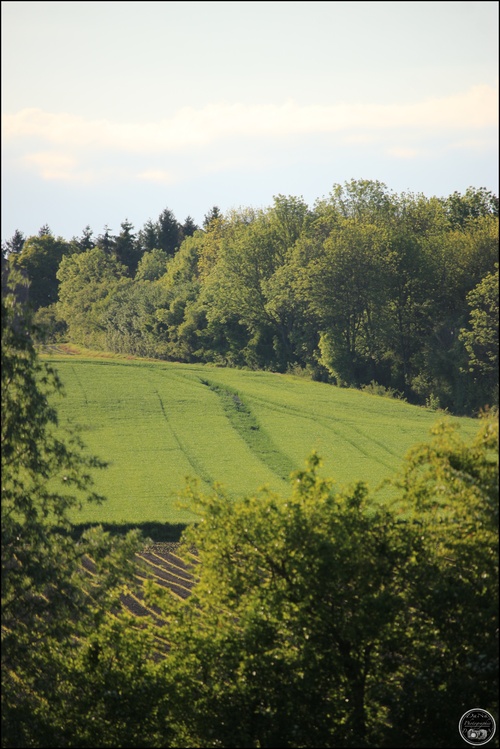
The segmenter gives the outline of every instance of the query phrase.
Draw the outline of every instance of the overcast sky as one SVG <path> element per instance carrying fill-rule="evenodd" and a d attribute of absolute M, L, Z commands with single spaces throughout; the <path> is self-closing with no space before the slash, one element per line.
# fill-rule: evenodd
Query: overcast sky
<path fill-rule="evenodd" d="M 241 207 L 266 208 L 277 194 L 302 196 L 311 207 L 337 184 L 356 178 L 383 181 L 390 191 L 442 196 L 471 187 L 484 187 L 498 194 L 498 2 L 303 2 L 2 2 L 2 240 L 9 239 L 17 228 L 28 236 L 47 223 L 55 234 L 69 239 L 89 224 L 97 236 L 106 225 L 116 234 L 125 218 L 138 230 L 168 207 L 181 223 L 189 214 L 199 225 L 214 204 L 223 211 Z"/>

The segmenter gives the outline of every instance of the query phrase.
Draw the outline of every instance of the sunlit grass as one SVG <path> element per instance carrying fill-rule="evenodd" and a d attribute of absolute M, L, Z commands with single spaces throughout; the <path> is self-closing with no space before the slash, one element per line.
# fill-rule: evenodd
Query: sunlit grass
<path fill-rule="evenodd" d="M 339 485 L 362 479 L 373 488 L 400 468 L 402 459 L 411 445 L 428 439 L 430 429 L 439 417 L 435 412 L 390 399 L 310 381 L 295 376 L 121 358 L 57 354 L 50 357 L 64 384 L 66 396 L 56 403 L 61 423 L 80 424 L 88 451 L 109 462 L 108 468 L 95 474 L 95 489 L 108 498 L 102 506 L 88 505 L 74 517 L 76 522 L 137 523 L 152 521 L 175 523 L 192 521 L 194 517 L 187 509 L 179 508 L 177 499 L 189 477 L 197 479 L 206 491 L 217 481 L 232 495 L 253 493 L 264 484 L 279 492 L 289 492 L 288 475 L 291 470 L 302 467 L 311 450 L 316 450 L 323 460 L 322 474 L 333 478 Z M 472 419 L 455 419 L 466 437 L 475 433 L 478 423 Z"/>

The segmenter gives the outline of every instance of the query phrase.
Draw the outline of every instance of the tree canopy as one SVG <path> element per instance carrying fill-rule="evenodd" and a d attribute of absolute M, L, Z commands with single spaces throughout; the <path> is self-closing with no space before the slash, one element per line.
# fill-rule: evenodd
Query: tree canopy
<path fill-rule="evenodd" d="M 313 452 L 303 469 L 291 473 L 289 494 L 280 496 L 264 488 L 240 499 L 229 498 L 220 485 L 205 495 L 195 483 L 187 486 L 182 498 L 199 519 L 185 531 L 181 553 L 194 578 L 191 594 L 182 600 L 152 580 L 146 584 L 146 602 L 154 616 L 140 619 L 122 609 L 123 596 L 138 595 L 136 552 L 144 542 L 135 531 L 119 542 L 99 527 L 76 537 L 67 512 L 84 501 L 102 501 L 92 490 L 92 473 L 104 466 L 98 458 L 88 455 L 75 432 L 62 435 L 52 397 L 60 390 L 57 374 L 39 359 L 33 342 L 30 310 L 17 302 L 13 277 L 2 302 L 2 747 L 300 747 L 459 746 L 457 719 L 475 704 L 497 714 L 498 668 L 498 414 L 493 410 L 482 414 L 475 438 L 465 441 L 446 419 L 437 422 L 429 441 L 412 448 L 397 475 L 382 490 L 361 480 L 345 488 L 321 474 L 321 458 Z M 168 265 L 166 297 L 197 269 L 203 238 L 195 234 Z M 125 276 L 116 280 L 130 286 L 134 281 Z"/>
<path fill-rule="evenodd" d="M 87 454 L 76 432 L 62 433 L 57 420 L 57 411 L 52 404 L 52 397 L 62 389 L 55 371 L 39 360 L 33 341 L 30 313 L 17 302 L 13 276 L 10 288 L 2 298 L 2 413 L 1 436 L 2 500 L 2 596 L 1 619 L 2 645 L 2 747 L 62 746 L 68 729 L 61 705 L 71 664 L 86 637 L 109 625 L 111 606 L 116 604 L 120 584 L 128 578 L 133 581 L 133 555 L 139 544 L 139 533 L 131 532 L 122 543 L 114 542 L 100 529 L 89 531 L 77 541 L 72 537 L 69 511 L 87 501 L 104 501 L 93 490 L 93 471 L 106 465 L 96 457 Z"/>
<path fill-rule="evenodd" d="M 150 218 L 138 232 L 127 219 L 116 236 L 107 226 L 94 242 L 89 225 L 80 237 L 67 242 L 43 226 L 38 236 L 25 238 L 19 230 L 4 246 L 8 265 L 20 268 L 30 282 L 30 302 L 48 326 L 53 340 L 65 335 L 77 343 L 115 351 L 190 362 L 207 362 L 284 372 L 303 371 L 313 378 L 341 386 L 363 388 L 373 383 L 414 403 L 475 416 L 481 408 L 498 405 L 498 384 L 493 347 L 497 332 L 494 314 L 481 313 L 498 257 L 498 198 L 482 187 L 440 198 L 405 192 L 397 195 L 377 180 L 354 180 L 334 185 L 329 195 L 309 207 L 301 197 L 276 195 L 268 208 L 230 210 L 224 215 L 215 204 L 206 214 L 200 229 L 189 215 L 182 224 L 167 207 L 154 222 Z M 69 258 L 80 255 L 99 265 L 100 292 L 92 280 L 89 296 L 73 303 L 82 294 L 78 275 L 67 273 Z M 473 338 L 477 335 L 487 343 L 488 351 L 473 350 Z M 106 283 L 111 262 L 122 281 Z M 102 255 L 93 254 L 96 244 Z"/>
<path fill-rule="evenodd" d="M 291 494 L 282 497 L 266 490 L 239 500 L 229 499 L 220 487 L 211 495 L 201 494 L 197 486 L 190 486 L 184 495 L 201 519 L 185 533 L 184 558 L 197 580 L 191 596 L 182 602 L 151 583 L 150 598 L 163 609 L 170 648 L 167 679 L 176 688 L 169 691 L 170 720 L 176 746 L 284 747 L 451 746 L 460 714 L 475 703 L 494 711 L 498 671 L 498 419 L 485 417 L 474 440 L 467 444 L 447 422 L 436 423 L 431 442 L 414 447 L 392 484 L 394 503 L 381 502 L 363 481 L 342 489 L 320 475 L 320 458 L 312 453 L 304 469 L 291 475 Z"/>

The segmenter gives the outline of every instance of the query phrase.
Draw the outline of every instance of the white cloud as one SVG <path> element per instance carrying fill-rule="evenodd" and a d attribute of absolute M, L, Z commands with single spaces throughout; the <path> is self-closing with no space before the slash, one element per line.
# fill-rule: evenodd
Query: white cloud
<path fill-rule="evenodd" d="M 108 179 L 126 178 L 130 176 L 130 172 L 123 168 L 119 168 L 102 165 L 97 166 L 82 166 L 81 161 L 69 154 L 56 151 L 40 151 L 27 153 L 19 159 L 18 164 L 23 168 L 34 170 L 42 179 L 50 181 L 60 181 L 87 184 L 95 183 L 99 180 Z"/>
<path fill-rule="evenodd" d="M 290 159 L 291 147 L 295 159 L 305 145 L 309 153 L 321 135 L 336 135 L 334 147 L 373 149 L 395 161 L 407 161 L 433 153 L 437 137 L 440 149 L 483 152 L 494 148 L 492 132 L 497 130 L 497 90 L 488 86 L 478 86 L 459 95 L 402 105 L 343 104 L 328 106 L 302 106 L 290 100 L 281 105 L 251 106 L 239 103 L 215 103 L 200 109 L 184 108 L 162 122 L 123 123 L 106 120 L 87 120 L 83 117 L 67 113 L 52 113 L 37 109 L 27 109 L 3 116 L 4 155 L 14 167 L 31 170 L 44 180 L 89 184 L 101 181 L 136 181 L 171 186 L 204 174 L 232 171 L 239 168 L 263 170 L 279 157 Z"/>
<path fill-rule="evenodd" d="M 201 109 L 189 107 L 181 109 L 170 118 L 159 122 L 131 123 L 112 122 L 108 120 L 87 120 L 83 117 L 67 113 L 51 113 L 38 109 L 27 109 L 3 116 L 3 137 L 5 142 L 21 138 L 37 138 L 56 145 L 88 150 L 101 149 L 139 153 L 155 153 L 202 146 L 219 139 L 240 136 L 254 138 L 341 132 L 356 129 L 364 131 L 425 128 L 434 132 L 443 130 L 478 129 L 497 125 L 498 119 L 497 90 L 487 85 L 479 85 L 461 94 L 400 105 L 347 104 L 302 106 L 290 100 L 280 105 L 251 105 L 223 102 L 211 104 Z"/>
<path fill-rule="evenodd" d="M 81 180 L 83 176 L 81 172 L 78 175 L 78 161 L 72 156 L 65 153 L 46 151 L 41 152 L 29 153 L 22 157 L 22 163 L 29 168 L 34 167 L 43 179 L 50 180 L 65 180 L 78 178 Z"/>

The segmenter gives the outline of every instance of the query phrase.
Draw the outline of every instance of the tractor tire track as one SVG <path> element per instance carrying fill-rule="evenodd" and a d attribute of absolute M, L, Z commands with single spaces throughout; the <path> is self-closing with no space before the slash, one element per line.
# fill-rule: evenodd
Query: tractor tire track
<path fill-rule="evenodd" d="M 252 396 L 259 404 L 271 411 L 275 411 L 282 414 L 289 415 L 291 412 L 295 417 L 310 421 L 322 426 L 350 445 L 358 452 L 366 458 L 373 458 L 373 454 L 369 452 L 357 442 L 347 436 L 345 431 L 348 429 L 359 435 L 362 439 L 372 443 L 392 457 L 399 460 L 400 456 L 395 452 L 379 441 L 371 437 L 355 426 L 334 417 L 319 416 L 306 411 L 294 406 L 282 406 L 276 403 L 270 402 L 265 399 Z M 394 465 L 388 462 L 381 457 L 377 457 L 377 461 L 392 471 L 394 469 Z M 333 425 L 338 425 L 338 429 Z"/>
<path fill-rule="evenodd" d="M 288 482 L 290 474 L 296 467 L 291 459 L 277 447 L 268 434 L 258 422 L 254 414 L 238 392 L 225 386 L 201 379 L 201 383 L 206 386 L 219 397 L 224 412 L 231 426 L 246 444 L 256 458 L 260 461 L 280 479 Z"/>
<path fill-rule="evenodd" d="M 181 440 L 172 425 L 165 408 L 160 394 L 155 387 L 153 390 L 158 399 L 163 416 L 176 444 L 197 476 L 207 485 L 212 486 L 214 482 L 213 478 L 209 475 L 199 461 L 193 457 Z"/>
<path fill-rule="evenodd" d="M 88 406 L 89 402 L 86 391 L 77 373 L 76 369 L 74 365 L 73 366 L 72 364 L 71 369 L 75 378 L 75 380 L 81 391 L 83 395 L 84 399 L 85 405 Z"/>

